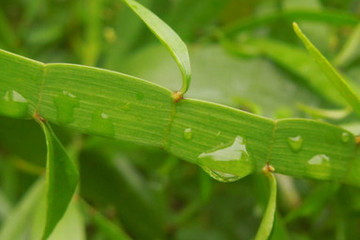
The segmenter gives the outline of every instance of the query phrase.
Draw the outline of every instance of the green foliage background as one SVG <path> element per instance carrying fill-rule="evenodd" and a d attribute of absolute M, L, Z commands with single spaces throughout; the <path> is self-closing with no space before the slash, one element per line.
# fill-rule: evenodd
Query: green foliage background
<path fill-rule="evenodd" d="M 193 75 L 192 84 L 186 96 L 224 104 L 272 118 L 298 117 L 319 119 L 344 126 L 358 135 L 360 128 L 354 113 L 335 118 L 334 112 L 304 111 L 308 107 L 331 109 L 342 109 L 344 105 L 335 88 L 327 82 L 324 76 L 293 33 L 291 22 L 296 20 L 307 35 L 332 63 L 334 63 L 356 91 L 360 84 L 358 20 L 360 5 L 357 1 L 322 1 L 308 0 L 304 1 L 286 0 L 281 1 L 211 0 L 145 0 L 139 1 L 153 11 L 173 28 L 188 45 Z M 76 200 L 69 208 L 52 239 L 115 239 L 126 238 L 123 232 L 135 239 L 251 239 L 256 233 L 269 196 L 267 183 L 261 174 L 255 174 L 233 183 L 223 184 L 213 180 L 197 166 L 183 161 L 159 149 L 87 135 L 55 125 L 54 130 L 80 168 L 80 184 Z M 89 65 L 118 71 L 147 79 L 176 91 L 180 87 L 181 75 L 170 55 L 145 26 L 121 1 L 108 0 L 18 1 L 0 1 L 0 48 L 44 62 L 63 62 Z M 274 239 L 357 239 L 360 234 L 360 193 L 357 188 L 332 182 L 324 182 L 278 176 L 279 187 L 277 217 Z M 44 173 L 46 156 L 45 140 L 40 128 L 33 122 L 0 117 L 0 223 L 14 216 L 13 211 L 30 188 L 41 188 L 38 177 Z M 44 200 L 32 203 L 29 213 L 22 210 L 19 218 L 31 219 L 16 239 L 38 239 L 43 222 L 37 221 L 44 212 Z M 103 214 L 110 222 L 98 214 Z"/>

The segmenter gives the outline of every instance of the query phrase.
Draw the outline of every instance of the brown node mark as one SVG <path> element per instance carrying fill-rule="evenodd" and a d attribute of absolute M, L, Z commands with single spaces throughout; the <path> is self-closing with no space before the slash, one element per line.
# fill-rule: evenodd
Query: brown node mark
<path fill-rule="evenodd" d="M 275 170 L 275 168 L 271 165 L 268 163 L 267 163 L 262 170 L 263 173 L 266 174 L 273 173 Z"/>
<path fill-rule="evenodd" d="M 355 136 L 355 139 L 356 145 L 360 145 L 360 136 Z"/>
<path fill-rule="evenodd" d="M 180 100 L 183 99 L 183 93 L 179 91 L 175 91 L 177 92 L 173 92 L 171 96 L 174 102 L 175 103 L 176 103 Z"/>
<path fill-rule="evenodd" d="M 36 110 L 33 115 L 34 119 L 42 122 L 46 122 L 47 120 L 41 116 L 40 115 L 37 110 Z"/>

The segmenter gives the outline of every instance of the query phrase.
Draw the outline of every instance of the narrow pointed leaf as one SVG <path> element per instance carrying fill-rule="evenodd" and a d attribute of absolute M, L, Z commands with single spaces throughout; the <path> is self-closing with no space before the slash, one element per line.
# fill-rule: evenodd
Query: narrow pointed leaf
<path fill-rule="evenodd" d="M 341 185 L 337 184 L 331 183 L 326 183 L 321 185 L 316 189 L 307 197 L 303 200 L 303 202 L 299 207 L 292 211 L 286 216 L 285 220 L 286 222 L 290 222 L 302 217 L 302 218 L 306 218 L 316 214 L 323 210 L 324 207 L 330 200 L 338 191 Z"/>
<path fill-rule="evenodd" d="M 85 220 L 80 208 L 79 202 L 76 198 L 70 202 L 67 210 L 62 218 L 58 223 L 56 227 L 47 240 L 62 240 L 67 239 L 82 240 L 86 240 L 85 233 Z M 46 192 L 44 191 L 41 197 L 35 206 L 34 213 L 30 221 L 32 223 L 28 233 L 28 239 L 35 240 L 41 239 L 43 232 L 46 219 Z"/>
<path fill-rule="evenodd" d="M 350 105 L 356 113 L 360 116 L 360 99 L 358 95 L 354 92 L 350 86 L 330 63 L 320 52 L 310 41 L 302 32 L 296 23 L 293 23 L 294 30 L 295 32 L 304 44 L 309 52 L 313 57 L 321 68 L 330 81 L 334 86 L 341 94 L 344 98 Z"/>
<path fill-rule="evenodd" d="M 299 103 L 298 106 L 299 109 L 306 113 L 310 115 L 314 118 L 317 119 L 321 118 L 328 119 L 332 119 L 337 120 L 342 119 L 349 115 L 351 113 L 352 109 L 349 107 L 348 107 L 344 109 L 334 110 L 336 109 L 324 109 L 316 108 Z"/>
<path fill-rule="evenodd" d="M 46 142 L 48 150 L 47 155 L 46 179 L 47 187 L 46 216 L 45 226 L 42 239 L 47 239 L 53 231 L 60 220 L 63 216 L 72 198 L 76 188 L 79 176 L 74 164 L 65 151 L 65 149 L 59 141 L 48 123 L 38 120 L 44 132 L 46 138 Z"/>
<path fill-rule="evenodd" d="M 42 194 L 45 189 L 45 182 L 43 178 L 40 178 L 28 191 L 19 204 L 15 207 L 6 221 L 2 226 L 0 230 L 0 240 L 19 240 L 26 230 L 29 225 L 30 216 L 33 212 L 34 208 L 40 199 Z"/>
<path fill-rule="evenodd" d="M 258 231 L 256 235 L 255 240 L 266 240 L 270 237 L 273 227 L 275 218 L 276 206 L 277 185 L 275 176 L 270 172 L 266 173 L 266 175 L 268 179 L 270 188 L 270 194 L 268 203 L 262 220 Z"/>
<path fill-rule="evenodd" d="M 334 65 L 338 67 L 343 67 L 347 65 L 350 62 L 354 60 L 359 56 L 360 44 L 360 24 L 358 24 L 349 38 L 346 42 L 343 47 L 339 53 L 335 58 L 333 61 Z"/>
<path fill-rule="evenodd" d="M 191 99 L 183 99 L 175 104 L 172 98 L 172 91 L 146 81 L 123 74 L 96 68 L 67 64 L 41 64 L 0 50 L 0 66 L 7 66 L 0 82 L 0 95 L 12 90 L 22 95 L 28 102 L 28 114 L 22 117 L 28 118 L 31 109 L 36 109 L 41 116 L 51 122 L 77 129 L 83 132 L 162 148 L 174 155 L 188 161 L 199 165 L 219 180 L 232 181 L 261 170 L 268 160 L 278 173 L 299 177 L 336 181 L 360 186 L 360 165 L 356 155 L 356 143 L 354 135 L 340 127 L 322 122 L 304 119 L 291 119 L 273 120 L 214 103 Z M 13 116 L 11 112 L 3 111 L 4 116 Z M 14 103 L 5 101 L 2 106 L 8 106 Z M 230 153 L 231 158 L 223 158 L 226 152 Z M 24 66 L 28 72 L 17 71 Z M 41 76 L 42 87 L 39 89 L 39 76 Z"/>
<path fill-rule="evenodd" d="M 131 240 L 131 239 L 122 228 L 114 223 L 98 212 L 89 205 L 84 201 L 82 201 L 82 207 L 85 213 L 94 223 L 99 229 L 106 238 L 106 239 L 113 240 Z"/>
<path fill-rule="evenodd" d="M 307 20 L 314 22 L 321 22 L 339 25 L 348 25 L 353 26 L 359 23 L 359 21 L 356 16 L 343 12 L 327 11 L 324 9 L 320 11 L 314 10 L 306 10 L 308 9 L 301 10 L 293 10 L 281 11 L 265 15 L 253 16 L 247 19 L 242 19 L 230 24 L 224 28 L 224 32 L 225 32 L 227 36 L 234 36 L 242 31 L 249 30 L 266 25 L 272 24 L 277 21 L 282 21 L 285 19 L 289 21 Z"/>
<path fill-rule="evenodd" d="M 231 53 L 240 54 L 250 54 L 253 56 L 263 55 L 282 67 L 289 71 L 299 78 L 300 81 L 314 90 L 325 99 L 336 104 L 343 105 L 346 103 L 339 92 L 330 84 L 327 78 L 323 73 L 321 68 L 317 64 L 313 64 L 313 59 L 309 54 L 302 49 L 289 44 L 286 44 L 282 42 L 264 38 L 260 39 L 252 39 L 240 44 L 235 44 L 225 39 L 225 46 Z"/>
<path fill-rule="evenodd" d="M 177 34 L 165 23 L 157 16 L 149 10 L 137 2 L 133 0 L 122 0 L 138 15 L 161 42 L 168 49 L 178 65 L 182 75 L 183 84 L 179 92 L 182 96 L 188 89 L 190 84 L 191 78 L 191 72 L 190 61 L 188 51 L 186 46 Z"/>

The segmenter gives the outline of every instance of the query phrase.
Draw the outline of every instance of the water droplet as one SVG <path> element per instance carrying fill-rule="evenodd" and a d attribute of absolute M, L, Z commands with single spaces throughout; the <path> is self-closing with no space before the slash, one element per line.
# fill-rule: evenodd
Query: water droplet
<path fill-rule="evenodd" d="M 248 153 L 246 149 L 245 139 L 241 136 L 237 136 L 234 140 L 230 145 L 226 146 L 222 145 L 208 152 L 201 153 L 198 157 L 198 164 L 211 176 L 217 180 L 224 182 L 229 182 L 237 180 L 249 174 L 253 171 L 253 164 Z"/>
<path fill-rule="evenodd" d="M 301 149 L 302 148 L 303 140 L 301 136 L 296 136 L 294 137 L 289 137 L 288 139 L 288 143 L 291 149 L 295 152 L 299 152 Z"/>
<path fill-rule="evenodd" d="M 233 182 L 238 180 L 242 178 L 242 177 L 231 174 L 225 173 L 219 171 L 211 170 L 211 169 L 206 167 L 202 167 L 203 170 L 210 175 L 210 176 L 218 181 L 223 182 Z"/>
<path fill-rule="evenodd" d="M 350 139 L 350 134 L 347 132 L 343 132 L 341 138 L 343 143 L 347 143 Z"/>
<path fill-rule="evenodd" d="M 14 90 L 9 90 L 11 91 L 6 91 L 2 97 L 0 95 L 0 114 L 2 114 L 10 117 L 19 118 L 23 118 L 27 116 L 28 112 L 28 102 L 21 94 Z"/>
<path fill-rule="evenodd" d="M 186 128 L 184 131 L 183 135 L 186 140 L 191 140 L 193 135 L 192 130 L 191 128 Z"/>
<path fill-rule="evenodd" d="M 322 179 L 328 179 L 331 174 L 331 168 L 330 159 L 327 155 L 323 154 L 318 154 L 314 156 L 309 160 L 307 161 L 306 172 L 309 175 L 315 177 L 313 178 Z"/>
<path fill-rule="evenodd" d="M 64 90 L 58 95 L 54 98 L 54 103 L 57 110 L 57 118 L 59 122 L 66 123 L 70 123 L 74 121 L 74 108 L 78 106 L 79 106 L 79 101 L 76 96 L 69 92 Z"/>
<path fill-rule="evenodd" d="M 92 121 L 90 127 L 90 129 L 93 133 L 105 136 L 114 136 L 114 128 L 110 118 L 108 114 L 107 114 L 102 111 L 98 110 L 94 112 L 92 116 Z"/>
<path fill-rule="evenodd" d="M 144 94 L 141 92 L 137 92 L 136 95 L 136 99 L 140 101 L 144 99 Z"/>

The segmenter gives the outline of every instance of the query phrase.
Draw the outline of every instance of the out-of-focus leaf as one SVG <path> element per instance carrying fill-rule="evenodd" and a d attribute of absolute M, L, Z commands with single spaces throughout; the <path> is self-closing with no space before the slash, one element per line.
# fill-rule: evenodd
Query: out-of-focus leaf
<path fill-rule="evenodd" d="M 303 42 L 309 52 L 314 58 L 325 74 L 336 89 L 336 90 L 340 92 L 343 97 L 350 105 L 356 113 L 360 116 L 360 99 L 353 89 L 341 76 L 333 66 L 329 62 L 316 48 L 310 41 L 301 31 L 297 24 L 295 22 L 293 25 L 295 31 L 298 36 Z"/>
<path fill-rule="evenodd" d="M 126 163 L 127 159 L 121 156 L 113 157 L 114 152 L 109 156 L 98 150 L 93 151 L 86 151 L 80 156 L 81 184 L 81 195 L 87 200 L 95 203 L 114 207 L 119 218 L 125 229 L 136 239 L 162 239 L 164 223 L 163 215 L 164 207 L 160 202 L 155 201 L 147 183 L 141 177 L 137 171 L 128 163 Z M 119 189 L 116 191 L 113 189 Z"/>
<path fill-rule="evenodd" d="M 188 51 L 186 46 L 177 34 L 165 23 L 158 17 L 149 10 L 144 7 L 140 4 L 133 0 L 122 0 L 138 15 L 155 35 L 161 42 L 168 49 L 178 65 L 182 75 L 183 84 L 179 92 L 182 96 L 188 89 L 190 84 L 191 78 L 191 72 L 190 61 Z"/>
<path fill-rule="evenodd" d="M 201 239 L 212 240 L 222 240 L 227 239 L 225 235 L 221 232 L 216 230 L 217 229 L 209 229 L 202 227 L 194 225 L 193 225 L 191 226 L 184 227 L 180 229 L 179 230 L 176 235 L 175 240 L 197 240 Z"/>
<path fill-rule="evenodd" d="M 82 201 L 82 207 L 84 208 L 85 212 L 85 213 L 98 228 L 105 237 L 109 240 L 130 240 L 131 238 L 117 225 L 105 217 L 100 213 L 94 209 L 84 201 Z"/>
<path fill-rule="evenodd" d="M 15 50 L 16 48 L 17 40 L 18 40 L 15 33 L 8 20 L 4 14 L 3 10 L 1 8 L 0 13 L 0 46 L 2 45 L 12 50 Z"/>
<path fill-rule="evenodd" d="M 85 23 L 85 41 L 82 47 L 82 57 L 83 57 L 82 61 L 85 65 L 89 65 L 91 66 L 96 65 L 98 57 L 100 53 L 101 45 L 100 39 L 101 23 L 101 16 L 103 9 L 103 0 L 91 0 L 85 2 L 86 9 L 83 11 L 86 11 L 85 18 L 86 18 Z"/>
<path fill-rule="evenodd" d="M 255 237 L 255 240 L 266 240 L 270 237 L 273 227 L 275 218 L 276 206 L 276 199 L 277 191 L 276 180 L 274 174 L 268 170 L 264 170 L 270 172 L 265 172 L 265 174 L 269 181 L 270 190 L 270 194 L 268 202 L 268 204 L 264 213 L 264 215 L 257 233 Z"/>
<path fill-rule="evenodd" d="M 10 202 L 6 197 L 1 189 L 0 190 L 0 223 L 2 223 L 7 216 L 8 218 L 8 216 L 12 209 L 12 206 Z M 1 158 L 0 156 L 0 160 L 1 162 Z"/>
<path fill-rule="evenodd" d="M 78 182 L 78 173 L 72 160 L 68 156 L 64 148 L 55 135 L 49 124 L 42 121 L 38 120 L 45 134 L 47 147 L 48 148 L 47 155 L 46 178 L 47 186 L 46 219 L 45 226 L 42 239 L 47 239 L 55 228 L 57 224 L 64 215 L 74 193 Z"/>
<path fill-rule="evenodd" d="M 217 45 L 195 46 L 189 46 L 192 68 L 192 74 L 194 80 L 191 87 L 187 93 L 187 97 L 206 100 L 228 105 L 248 111 L 252 109 L 256 111 L 261 109 L 261 114 L 270 117 L 274 117 L 278 109 L 294 109 L 294 116 L 300 115 L 296 110 L 296 105 L 298 101 L 304 101 L 305 104 L 316 106 L 320 105 L 322 101 L 320 96 L 317 96 L 307 88 L 302 86 L 296 82 L 297 79 L 278 68 L 273 64 L 266 60 L 259 58 L 235 58 Z M 154 45 L 142 50 L 128 58 L 126 62 L 118 67 L 117 70 L 129 73 L 154 82 L 172 89 L 177 88 L 172 79 L 167 76 L 176 76 L 176 66 L 172 63 L 170 58 L 164 50 L 159 46 Z M 240 101 L 246 98 L 246 101 Z M 148 64 L 141 64 L 144 62 Z"/>
<path fill-rule="evenodd" d="M 359 23 L 359 21 L 356 16 L 343 12 L 330 11 L 322 10 L 323 11 L 315 10 L 289 10 L 268 15 L 264 15 L 247 19 L 238 21 L 227 26 L 224 29 L 225 34 L 229 36 L 233 36 L 244 30 L 249 30 L 261 26 L 267 25 L 275 22 L 281 20 L 285 19 L 291 21 L 305 20 L 313 22 L 325 22 L 338 25 L 349 25 L 353 26 Z"/>
<path fill-rule="evenodd" d="M 308 196 L 304 201 L 298 208 L 291 212 L 286 216 L 285 221 L 288 222 L 292 221 L 300 217 L 308 217 L 313 214 L 320 211 L 323 207 L 329 200 L 337 191 L 339 189 L 339 185 L 338 184 L 330 183 L 332 184 L 325 183 L 327 184 L 323 184 Z"/>
<path fill-rule="evenodd" d="M 105 52 L 106 57 L 105 62 L 103 66 L 108 69 L 115 69 L 124 62 L 126 62 L 128 57 L 133 54 L 132 50 L 137 49 L 140 43 L 138 44 L 139 39 L 143 31 L 144 25 L 141 19 L 136 15 L 134 15 L 133 11 L 129 8 L 124 6 L 123 8 L 119 9 L 117 13 L 114 17 L 114 27 L 105 29 L 108 32 L 113 30 L 115 34 L 110 34 L 114 37 L 111 41 L 110 46 Z M 149 6 L 152 1 L 150 0 L 144 0 L 140 2 L 145 6 Z"/>
<path fill-rule="evenodd" d="M 289 239 L 289 235 L 285 226 L 285 224 L 282 218 L 279 213 L 280 212 L 276 212 L 275 216 L 273 229 L 271 234 L 269 238 L 271 240 L 287 240 Z"/>
<path fill-rule="evenodd" d="M 340 126 L 342 127 L 350 132 L 355 135 L 360 135 L 360 122 L 351 122 L 343 124 Z"/>
<path fill-rule="evenodd" d="M 359 56 L 360 46 L 360 23 L 354 30 L 339 53 L 333 61 L 333 64 L 338 67 L 342 67 L 346 66 L 346 65 L 357 57 Z"/>
<path fill-rule="evenodd" d="M 311 107 L 300 103 L 299 102 L 298 107 L 299 109 L 316 119 L 322 118 L 327 119 L 332 119 L 337 120 L 342 119 L 349 115 L 350 114 L 352 109 L 350 107 L 344 108 L 346 109 L 335 110 L 323 109 Z"/>
<path fill-rule="evenodd" d="M 30 217 L 34 210 L 34 207 L 40 199 L 42 194 L 45 189 L 45 182 L 43 178 L 40 178 L 29 190 L 18 205 L 14 209 L 10 216 L 7 218 L 6 222 L 2 226 L 0 230 L 0 240 L 19 240 L 27 229 L 29 223 Z"/>
<path fill-rule="evenodd" d="M 39 130 L 38 124 L 34 121 L 27 121 L 0 117 L 0 144 L 3 148 L 7 149 L 8 154 L 14 155 L 39 166 L 44 165 L 44 161 L 43 160 L 46 156 L 46 151 L 45 138 L 40 128 Z"/>
<path fill-rule="evenodd" d="M 65 213 L 59 222 L 54 230 L 51 234 L 46 240 L 62 240 L 67 239 L 82 240 L 86 240 L 85 233 L 85 222 L 82 214 L 80 210 L 79 200 L 75 199 L 70 202 L 68 207 Z M 28 238 L 32 240 L 36 240 L 41 239 L 43 232 L 46 219 L 46 192 L 44 191 L 40 199 L 37 203 L 35 207 L 35 211 L 31 220 L 30 224 L 30 229 Z"/>
<path fill-rule="evenodd" d="M 323 73 L 320 67 L 313 63 L 313 59 L 306 52 L 299 48 L 281 42 L 268 39 L 251 39 L 251 40 L 238 44 L 226 43 L 225 47 L 233 53 L 238 54 L 263 55 L 270 59 L 282 67 L 299 77 L 299 80 L 322 96 L 327 100 L 339 104 L 343 104 L 341 96 L 336 89 L 329 85 L 326 77 Z M 298 99 L 302 101 L 304 99 Z"/>
<path fill-rule="evenodd" d="M 191 41 L 196 40 L 196 36 L 198 39 L 199 32 L 201 32 L 202 28 L 211 26 L 212 23 L 216 21 L 217 18 L 224 9 L 225 5 L 229 4 L 230 0 L 210 0 L 204 1 L 182 0 L 178 4 L 174 4 L 174 8 L 166 15 L 166 19 L 170 26 L 186 41 Z M 178 20 L 181 19 L 181 21 Z"/>

